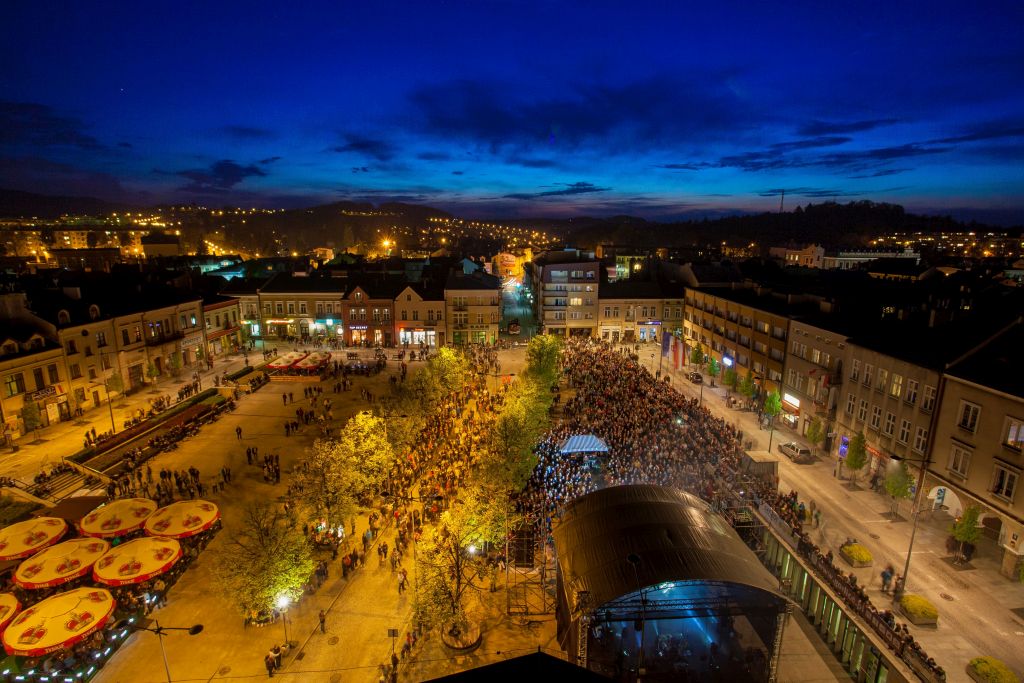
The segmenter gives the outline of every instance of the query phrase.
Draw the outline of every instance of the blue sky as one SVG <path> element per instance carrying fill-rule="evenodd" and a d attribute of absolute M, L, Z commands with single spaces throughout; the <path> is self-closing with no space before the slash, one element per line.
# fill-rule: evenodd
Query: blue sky
<path fill-rule="evenodd" d="M 0 24 L 0 187 L 146 203 L 194 201 L 209 205 L 295 206 L 344 199 L 421 201 L 469 216 L 551 216 L 629 214 L 657 218 L 776 208 L 783 188 L 788 206 L 809 201 L 867 199 L 902 203 L 910 209 L 1024 224 L 1024 4 L 1017 2 L 710 3 L 433 1 L 421 2 L 260 3 L 60 3 L 9 3 Z"/>

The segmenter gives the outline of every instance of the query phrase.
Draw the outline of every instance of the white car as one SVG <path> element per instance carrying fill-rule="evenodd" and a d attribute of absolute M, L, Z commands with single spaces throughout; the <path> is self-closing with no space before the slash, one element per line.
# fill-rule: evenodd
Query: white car
<path fill-rule="evenodd" d="M 801 446 L 795 442 L 789 442 L 778 445 L 779 452 L 785 455 L 794 461 L 799 462 L 807 462 L 813 459 L 811 452 L 808 448 Z"/>

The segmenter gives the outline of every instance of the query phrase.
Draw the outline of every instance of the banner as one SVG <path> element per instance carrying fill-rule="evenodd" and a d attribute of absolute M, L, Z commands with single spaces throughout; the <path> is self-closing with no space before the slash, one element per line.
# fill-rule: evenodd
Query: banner
<path fill-rule="evenodd" d="M 670 348 L 673 337 L 669 332 L 663 330 L 662 335 L 662 344 L 661 353 L 663 357 L 668 357 Z"/>

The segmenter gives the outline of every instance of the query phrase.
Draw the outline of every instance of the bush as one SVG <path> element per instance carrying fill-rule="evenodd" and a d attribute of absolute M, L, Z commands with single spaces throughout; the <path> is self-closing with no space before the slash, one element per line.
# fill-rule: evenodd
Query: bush
<path fill-rule="evenodd" d="M 968 669 L 977 680 L 985 681 L 987 683 L 1019 683 L 1019 679 L 1005 663 L 1000 660 L 987 656 L 982 657 L 977 657 L 969 661 Z"/>
<path fill-rule="evenodd" d="M 841 547 L 840 552 L 846 556 L 851 562 L 858 563 L 869 564 L 873 562 L 873 555 L 866 547 L 860 544 L 849 544 Z"/>
<path fill-rule="evenodd" d="M 20 500 L 7 495 L 0 495 L 0 526 L 5 526 L 28 518 L 30 513 L 41 507 L 39 504 Z"/>
<path fill-rule="evenodd" d="M 928 620 L 935 620 L 939 617 L 936 607 L 928 600 L 922 596 L 913 594 L 906 594 L 900 599 L 900 604 L 905 613 L 914 618 Z"/>

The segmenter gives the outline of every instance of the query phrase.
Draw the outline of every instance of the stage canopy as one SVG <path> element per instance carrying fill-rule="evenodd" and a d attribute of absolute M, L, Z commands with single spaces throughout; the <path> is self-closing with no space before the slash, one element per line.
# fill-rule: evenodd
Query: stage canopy
<path fill-rule="evenodd" d="M 571 436 L 560 446 L 560 454 L 585 453 L 605 453 L 609 451 L 609 447 L 603 440 L 592 434 Z"/>

